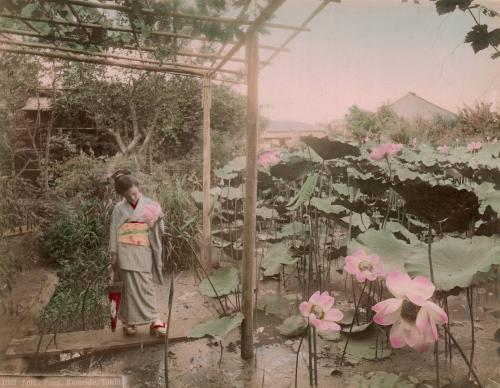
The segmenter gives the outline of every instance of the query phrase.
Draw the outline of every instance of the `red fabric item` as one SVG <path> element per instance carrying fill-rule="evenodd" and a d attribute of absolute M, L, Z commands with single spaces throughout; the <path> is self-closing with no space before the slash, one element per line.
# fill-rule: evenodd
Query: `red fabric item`
<path fill-rule="evenodd" d="M 111 324 L 111 328 L 113 332 L 116 330 L 117 320 L 117 316 L 120 304 L 121 296 L 121 292 L 112 291 L 108 293 L 108 298 L 110 302 Z"/>

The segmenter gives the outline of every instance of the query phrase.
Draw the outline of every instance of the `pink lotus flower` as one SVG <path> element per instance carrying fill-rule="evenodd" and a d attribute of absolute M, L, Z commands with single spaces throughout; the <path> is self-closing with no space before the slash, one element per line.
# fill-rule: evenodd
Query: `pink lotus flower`
<path fill-rule="evenodd" d="M 142 216 L 148 225 L 149 227 L 153 227 L 156 222 L 159 218 L 163 216 L 163 213 L 160 205 L 156 202 L 152 203 L 154 204 L 149 204 L 145 205 L 143 211 Z"/>
<path fill-rule="evenodd" d="M 468 150 L 471 152 L 479 151 L 482 147 L 482 143 L 478 141 L 479 142 L 472 142 L 467 145 Z"/>
<path fill-rule="evenodd" d="M 264 167 L 274 165 L 280 162 L 279 151 L 277 150 L 269 150 L 259 155 L 258 160 L 258 164 Z"/>
<path fill-rule="evenodd" d="M 373 160 L 380 160 L 391 157 L 395 155 L 400 152 L 403 146 L 402 144 L 393 144 L 387 143 L 389 144 L 382 144 L 374 148 L 371 153 L 370 156 Z"/>
<path fill-rule="evenodd" d="M 343 318 L 343 313 L 339 310 L 333 307 L 334 301 L 334 297 L 329 295 L 327 291 L 321 293 L 317 290 L 310 298 L 308 302 L 302 302 L 299 307 L 301 314 L 308 319 L 309 323 L 319 330 L 324 331 L 339 331 L 341 328 L 336 322 Z"/>
<path fill-rule="evenodd" d="M 380 325 L 391 325 L 390 340 L 392 348 L 400 348 L 407 345 L 421 352 L 426 350 L 430 344 L 438 340 L 437 324 L 444 324 L 448 322 L 448 318 L 445 312 L 437 305 L 429 300 L 435 291 L 435 287 L 427 277 L 418 276 L 413 279 L 406 273 L 398 271 L 393 271 L 387 275 L 386 284 L 387 288 L 395 297 L 381 302 L 372 307 L 376 314 L 373 320 Z"/>
<path fill-rule="evenodd" d="M 358 249 L 351 255 L 345 258 L 346 265 L 345 263 L 344 269 L 350 274 L 354 275 L 358 282 L 363 282 L 366 280 L 372 281 L 379 277 L 384 275 L 383 269 L 378 255 L 367 255 L 363 249 Z"/>

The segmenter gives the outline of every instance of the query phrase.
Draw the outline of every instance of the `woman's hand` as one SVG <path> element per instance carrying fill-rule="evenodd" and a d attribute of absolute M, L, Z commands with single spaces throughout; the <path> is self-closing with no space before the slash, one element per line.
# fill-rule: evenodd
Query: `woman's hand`
<path fill-rule="evenodd" d="M 111 253 L 110 267 L 110 271 L 111 283 L 115 282 L 120 280 L 119 275 L 119 271 L 117 263 L 118 263 L 118 258 L 117 253 Z"/>

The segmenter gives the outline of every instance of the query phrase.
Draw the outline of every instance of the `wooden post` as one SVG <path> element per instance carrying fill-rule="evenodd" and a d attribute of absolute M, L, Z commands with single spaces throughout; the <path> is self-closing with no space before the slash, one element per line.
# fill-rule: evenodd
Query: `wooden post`
<path fill-rule="evenodd" d="M 202 98 L 203 108 L 203 206 L 201 254 L 202 263 L 207 273 L 211 273 L 212 264 L 211 251 L 211 232 L 210 209 L 211 202 L 210 198 L 211 180 L 211 132 L 210 121 L 212 89 L 211 86 L 211 80 L 208 76 L 203 79 L 203 94 Z"/>
<path fill-rule="evenodd" d="M 242 280 L 242 311 L 244 318 L 241 329 L 241 358 L 250 360 L 254 355 L 253 335 L 254 319 L 254 306 L 256 283 L 256 263 L 255 254 L 256 218 L 257 172 L 257 136 L 258 114 L 258 68 L 259 64 L 258 45 L 258 32 L 252 32 L 248 37 L 246 45 L 247 91 L 247 118 L 246 167 L 243 245 Z"/>

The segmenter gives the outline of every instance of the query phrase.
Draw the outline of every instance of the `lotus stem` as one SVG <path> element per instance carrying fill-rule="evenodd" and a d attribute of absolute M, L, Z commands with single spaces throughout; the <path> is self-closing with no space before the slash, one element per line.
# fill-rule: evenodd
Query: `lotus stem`
<path fill-rule="evenodd" d="M 313 362 L 314 376 L 314 382 L 317 387 L 318 383 L 318 379 L 317 362 L 317 337 L 316 328 L 314 327 L 312 328 L 313 344 L 313 358 L 314 364 Z"/>
<path fill-rule="evenodd" d="M 296 356 L 295 373 L 295 383 L 294 387 L 296 388 L 298 387 L 297 382 L 298 384 L 298 363 L 300 350 L 304 339 L 304 336 L 302 336 L 300 341 L 299 344 Z"/>
<path fill-rule="evenodd" d="M 475 380 L 479 388 L 482 388 L 482 385 L 476 373 L 473 368 L 462 349 L 454 337 L 449 329 L 446 325 L 443 325 L 444 329 L 447 333 L 449 337 L 454 344 L 457 348 L 464 361 L 467 365 Z"/>
<path fill-rule="evenodd" d="M 354 324 L 356 321 L 360 304 L 361 303 L 361 299 L 365 290 L 367 284 L 367 280 L 365 280 L 361 293 L 360 293 L 358 301 L 354 300 L 355 304 L 355 309 L 352 321 L 350 327 L 348 336 L 347 336 L 343 351 L 341 357 L 340 361 L 340 365 L 342 365 L 345 357 L 345 355 L 353 328 Z"/>
<path fill-rule="evenodd" d="M 174 288 L 174 274 L 172 271 L 171 277 L 169 294 L 168 303 L 168 310 L 167 323 L 166 334 L 164 340 L 164 353 L 165 351 L 164 359 L 165 365 L 164 363 L 165 375 L 165 384 L 166 388 L 170 387 L 169 386 L 168 362 L 168 354 L 169 336 L 169 332 L 171 319 L 173 302 Z"/>
<path fill-rule="evenodd" d="M 474 288 L 470 287 L 466 289 L 467 295 L 467 299 L 470 317 L 471 327 L 471 343 L 470 364 L 469 374 L 468 377 L 470 378 L 472 373 L 471 369 L 473 365 L 473 361 L 475 346 L 475 329 L 474 325 L 473 306 L 473 289 Z"/>
<path fill-rule="evenodd" d="M 308 362 L 309 378 L 310 386 L 313 386 L 313 367 L 312 348 L 312 332 L 311 327 L 309 324 L 308 326 L 307 332 L 308 336 L 308 356 L 309 364 Z"/>
<path fill-rule="evenodd" d="M 429 269 L 432 283 L 435 284 L 434 273 L 433 268 L 431 251 L 432 241 L 432 229 L 430 221 L 428 224 L 428 251 Z M 440 386 L 440 381 L 439 358 L 439 338 L 434 345 L 434 351 L 436 371 L 436 378 L 437 388 L 441 387 Z"/>

